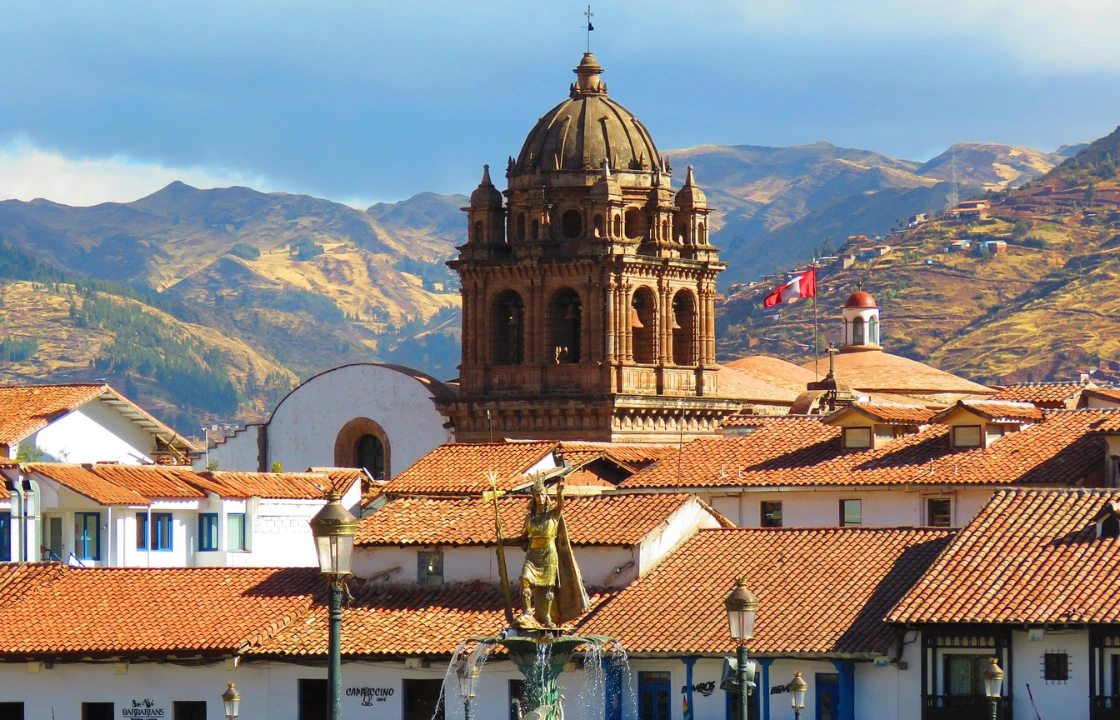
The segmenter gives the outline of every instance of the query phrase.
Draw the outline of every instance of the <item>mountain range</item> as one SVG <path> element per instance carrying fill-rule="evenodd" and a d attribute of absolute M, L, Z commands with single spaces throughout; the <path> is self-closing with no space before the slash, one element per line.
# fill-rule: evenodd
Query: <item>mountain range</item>
<path fill-rule="evenodd" d="M 459 350 L 457 279 L 443 263 L 465 239 L 464 196 L 421 193 L 401 202 L 376 204 L 364 210 L 303 195 L 264 193 L 241 187 L 201 190 L 177 182 L 135 202 L 72 207 L 44 200 L 0 202 L 0 314 L 0 381 L 100 379 L 134 390 L 144 404 L 188 430 L 202 421 L 260 419 L 294 383 L 324 369 L 349 362 L 377 360 L 408 364 L 447 379 L 455 376 Z M 1003 191 L 1049 171 L 1081 147 L 1052 153 L 992 144 L 959 144 L 923 164 L 822 142 L 797 147 L 703 146 L 668 153 L 678 168 L 691 163 L 713 209 L 713 240 L 730 265 L 721 287 L 745 282 L 839 244 L 850 234 L 883 235 L 915 212 L 940 211 L 952 197 Z M 170 377 L 207 389 L 201 395 L 167 387 Z M 733 334 L 720 352 L 739 351 L 737 335 Z M 3 343 L 23 349 L 4 355 Z"/>

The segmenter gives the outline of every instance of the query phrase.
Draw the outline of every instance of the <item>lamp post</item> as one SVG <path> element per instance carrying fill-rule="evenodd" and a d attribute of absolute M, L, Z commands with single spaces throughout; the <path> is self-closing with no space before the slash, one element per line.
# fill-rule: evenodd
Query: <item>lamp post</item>
<path fill-rule="evenodd" d="M 320 570 L 329 587 L 328 710 L 328 719 L 341 720 L 341 614 L 342 592 L 345 580 L 351 573 L 353 543 L 358 524 L 357 519 L 340 504 L 340 491 L 332 489 L 326 495 L 327 502 L 310 521 L 311 530 L 315 540 Z"/>
<path fill-rule="evenodd" d="M 221 694 L 224 707 L 225 717 L 230 720 L 239 716 L 239 705 L 241 698 L 240 693 L 236 690 L 233 682 L 228 682 L 226 691 Z"/>
<path fill-rule="evenodd" d="M 725 604 L 731 637 L 737 642 L 737 676 L 739 691 L 740 720 L 748 720 L 748 662 L 746 642 L 752 638 L 754 633 L 754 624 L 758 606 L 757 598 L 749 591 L 743 578 L 737 578 L 733 589 L 726 599 Z"/>
<path fill-rule="evenodd" d="M 801 672 L 796 671 L 793 680 L 786 686 L 791 695 L 791 706 L 793 710 L 795 720 L 800 720 L 801 712 L 805 706 L 805 698 L 808 688 L 808 684 L 802 677 Z"/>
<path fill-rule="evenodd" d="M 985 692 L 990 704 L 990 713 L 991 720 L 998 720 L 998 706 L 1002 693 L 1002 687 L 1005 676 L 1004 672 L 997 664 L 998 658 L 991 658 L 989 666 L 983 671 L 982 676 L 985 687 Z"/>
<path fill-rule="evenodd" d="M 479 669 L 477 665 L 471 666 L 465 664 L 459 667 L 457 672 L 461 696 L 464 704 L 464 716 L 465 720 L 471 720 L 472 714 L 472 710 L 471 706 L 472 700 L 477 695 L 477 685 L 480 673 Z"/>

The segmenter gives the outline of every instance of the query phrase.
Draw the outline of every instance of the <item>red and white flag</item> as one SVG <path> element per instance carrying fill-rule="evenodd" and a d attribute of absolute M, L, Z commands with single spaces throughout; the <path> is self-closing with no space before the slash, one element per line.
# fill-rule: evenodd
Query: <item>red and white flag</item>
<path fill-rule="evenodd" d="M 793 277 L 789 282 L 773 291 L 765 297 L 763 304 L 767 309 L 784 302 L 796 300 L 797 298 L 816 297 L 816 268 L 814 267 Z"/>

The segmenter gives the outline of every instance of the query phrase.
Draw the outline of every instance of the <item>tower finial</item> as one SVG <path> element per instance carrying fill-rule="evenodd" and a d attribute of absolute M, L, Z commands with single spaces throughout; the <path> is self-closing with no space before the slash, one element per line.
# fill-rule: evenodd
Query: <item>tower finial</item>
<path fill-rule="evenodd" d="M 489 172 L 489 165 L 484 163 L 484 170 L 480 184 L 483 185 L 491 185 L 492 183 Z"/>
<path fill-rule="evenodd" d="M 694 178 L 694 174 L 693 167 L 691 164 L 687 166 L 687 172 L 685 181 L 684 186 L 686 187 L 695 185 Z"/>
<path fill-rule="evenodd" d="M 586 16 L 586 23 L 584 27 L 587 33 L 587 47 L 586 52 L 590 53 L 590 33 L 595 30 L 592 21 L 594 14 L 591 10 L 591 6 L 589 4 L 583 14 Z"/>

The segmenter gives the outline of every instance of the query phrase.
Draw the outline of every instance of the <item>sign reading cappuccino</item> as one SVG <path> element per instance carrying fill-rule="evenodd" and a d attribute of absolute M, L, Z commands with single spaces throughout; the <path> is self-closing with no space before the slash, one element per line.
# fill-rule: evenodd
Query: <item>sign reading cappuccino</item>
<path fill-rule="evenodd" d="M 391 687 L 347 687 L 344 694 L 349 697 L 358 697 L 363 706 L 372 706 L 374 702 L 385 702 L 389 697 L 393 696 L 395 689 Z"/>

